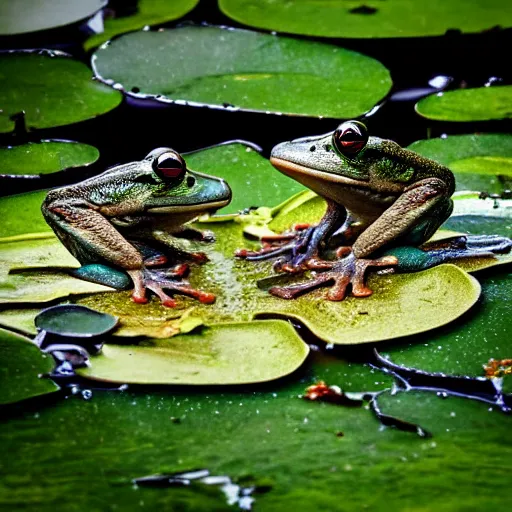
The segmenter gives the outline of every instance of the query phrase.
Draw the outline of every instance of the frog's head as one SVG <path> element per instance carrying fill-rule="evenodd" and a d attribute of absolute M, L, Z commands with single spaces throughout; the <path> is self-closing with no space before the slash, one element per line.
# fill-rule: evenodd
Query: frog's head
<path fill-rule="evenodd" d="M 367 127 L 359 121 L 348 121 L 339 125 L 335 131 L 322 135 L 301 138 L 279 144 L 272 149 L 270 161 L 280 171 L 300 181 L 302 177 L 308 180 L 330 181 L 336 183 L 347 179 L 364 180 L 368 179 L 368 148 L 375 147 L 382 140 L 375 137 L 369 137 Z M 374 159 L 375 155 L 371 154 L 370 159 Z"/>
<path fill-rule="evenodd" d="M 149 153 L 142 162 L 147 177 L 153 180 L 155 185 L 151 189 L 151 193 L 147 195 L 144 200 L 145 212 L 155 214 L 197 214 L 209 211 L 214 211 L 227 205 L 231 199 L 231 189 L 223 179 L 192 171 L 188 169 L 182 156 L 177 152 L 169 148 L 157 148 Z"/>

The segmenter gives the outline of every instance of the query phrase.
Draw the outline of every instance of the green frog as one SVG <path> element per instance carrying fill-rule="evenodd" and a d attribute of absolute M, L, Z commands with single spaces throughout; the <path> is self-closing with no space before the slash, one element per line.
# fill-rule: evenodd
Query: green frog
<path fill-rule="evenodd" d="M 185 161 L 179 153 L 169 148 L 159 148 L 150 152 L 143 160 L 115 166 L 96 176 L 79 183 L 50 191 L 42 204 L 42 212 L 47 222 L 67 249 L 77 258 L 82 265 L 92 266 L 99 264 L 116 267 L 126 271 L 133 283 L 132 300 L 137 303 L 147 303 L 146 289 L 153 291 L 167 308 L 177 306 L 175 301 L 163 289 L 191 296 L 204 303 L 211 303 L 216 299 L 213 294 L 194 289 L 181 279 L 188 271 L 187 259 L 203 263 L 207 257 L 202 253 L 188 253 L 179 242 L 178 235 L 193 237 L 206 242 L 214 240 L 209 234 L 192 230 L 183 226 L 201 214 L 214 211 L 228 204 L 231 199 L 231 191 L 225 180 L 188 170 Z M 156 240 L 157 245 L 166 245 L 165 254 L 146 244 L 147 240 Z M 182 262 L 171 269 L 152 269 L 178 260 Z"/>
<path fill-rule="evenodd" d="M 364 297 L 373 293 L 365 284 L 365 271 L 371 267 L 388 267 L 388 272 L 399 264 L 398 257 L 385 253 L 390 247 L 405 246 L 417 247 L 427 241 L 451 214 L 454 205 L 450 197 L 456 188 L 453 174 L 447 167 L 400 146 L 393 141 L 370 136 L 364 123 L 354 120 L 341 123 L 333 132 L 319 136 L 312 136 L 281 143 L 272 149 L 270 160 L 276 169 L 301 183 L 324 198 L 327 203 L 326 213 L 317 226 L 299 225 L 290 232 L 264 239 L 265 245 L 260 251 L 238 250 L 237 256 L 254 261 L 279 257 L 274 267 L 278 272 L 299 273 L 309 270 L 314 271 L 315 278 L 307 282 L 289 286 L 270 288 L 269 293 L 289 300 L 320 286 L 333 285 L 326 297 L 330 300 L 344 300 L 350 284 L 353 296 Z M 467 236 L 458 240 L 455 249 L 440 248 L 434 255 L 429 254 L 430 265 L 462 256 L 479 256 L 510 250 L 511 240 L 500 237 Z M 421 268 L 429 267 L 423 260 Z"/>

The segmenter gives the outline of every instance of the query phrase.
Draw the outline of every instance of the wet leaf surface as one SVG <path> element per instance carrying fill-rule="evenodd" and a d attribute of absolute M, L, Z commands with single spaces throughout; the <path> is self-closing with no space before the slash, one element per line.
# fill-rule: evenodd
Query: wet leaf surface
<path fill-rule="evenodd" d="M 450 135 L 444 138 L 436 138 L 414 142 L 408 148 L 424 156 L 435 160 L 449 167 L 454 171 L 456 179 L 456 188 L 459 192 L 463 190 L 484 191 L 491 193 L 499 193 L 510 187 L 510 176 L 506 166 L 503 173 L 503 167 L 512 155 L 512 134 L 488 134 Z"/>
<path fill-rule="evenodd" d="M 85 41 L 84 46 L 86 50 L 94 48 L 120 34 L 140 29 L 146 26 L 159 25 L 179 18 L 185 15 L 197 5 L 200 0 L 174 0 L 170 2 L 167 0 L 138 0 L 135 12 L 124 12 L 128 7 L 121 4 L 117 4 L 118 13 L 113 9 L 107 13 L 104 22 L 104 30 L 102 33 L 93 35 Z"/>
<path fill-rule="evenodd" d="M 48 1 L 9 0 L 0 4 L 0 35 L 12 35 L 45 30 L 65 26 L 79 21 L 84 20 L 93 15 L 107 4 L 107 0 L 66 0 L 64 9 L 62 2 Z"/>
<path fill-rule="evenodd" d="M 495 120 L 508 119 L 512 118 L 512 86 L 498 86 L 462 89 L 435 94 L 422 99 L 417 103 L 415 109 L 422 116 L 432 120 L 462 122 Z"/>
<path fill-rule="evenodd" d="M 92 57 L 93 70 L 100 79 L 111 84 L 119 83 L 127 94 L 139 97 L 156 97 L 162 101 L 208 105 L 214 107 L 307 116 L 321 116 L 337 118 L 350 118 L 359 116 L 368 111 L 388 93 L 391 83 L 388 71 L 377 61 L 361 54 L 331 45 L 242 30 L 228 30 L 217 27 L 188 26 L 180 28 L 155 32 L 137 32 L 117 38 L 108 47 L 98 49 Z"/>
<path fill-rule="evenodd" d="M 70 296 L 103 291 L 111 291 L 108 287 L 76 279 L 70 276 L 65 269 L 75 268 L 79 266 L 77 262 L 54 236 L 50 238 L 31 239 L 0 243 L 0 304 L 19 304 L 44 303 L 56 299 Z M 52 267 L 45 270 L 41 267 Z M 55 270 L 60 267 L 64 270 Z"/>
<path fill-rule="evenodd" d="M 205 224 L 216 233 L 217 243 L 212 247 L 203 247 L 212 262 L 192 268 L 190 279 L 193 286 L 206 288 L 218 296 L 214 305 L 202 305 L 185 297 L 178 297 L 178 308 L 192 307 L 195 314 L 200 316 L 208 326 L 219 322 L 247 321 L 262 315 L 270 315 L 293 318 L 303 323 L 317 336 L 329 343 L 350 344 L 369 342 L 401 336 L 434 328 L 451 321 L 470 308 L 478 298 L 479 288 L 477 281 L 453 265 L 443 265 L 421 273 L 371 277 L 368 284 L 375 292 L 371 297 L 360 299 L 350 297 L 342 302 L 332 302 L 324 299 L 325 290 L 321 289 L 300 298 L 289 301 L 274 297 L 257 287 L 257 280 L 271 275 L 271 262 L 255 263 L 233 258 L 235 249 L 250 244 L 242 235 L 243 225 L 233 222 Z M 143 306 L 132 304 L 129 299 L 129 293 L 116 293 L 88 297 L 80 300 L 81 303 L 98 310 L 120 315 L 121 317 L 140 314 L 146 316 L 158 315 L 162 308 L 161 304 L 154 299 L 148 304 Z"/>
<path fill-rule="evenodd" d="M 78 501 L 83 509 L 107 506 L 128 510 L 141 501 L 150 509 L 179 509 L 185 511 L 232 510 L 221 491 L 179 486 L 172 489 L 133 488 L 132 480 L 143 475 L 174 473 L 205 467 L 214 475 L 228 475 L 239 484 L 249 481 L 270 487 L 270 492 L 256 496 L 255 507 L 262 511 L 308 510 L 338 510 L 341 499 L 345 509 L 400 510 L 403 506 L 446 509 L 499 507 L 509 478 L 510 442 L 510 417 L 487 409 L 489 405 L 451 397 L 443 401 L 434 394 L 381 396 L 382 411 L 416 422 L 432 431 L 434 438 L 426 439 L 392 428 L 383 428 L 369 410 L 359 407 L 340 407 L 333 404 L 310 402 L 299 397 L 311 380 L 307 377 L 274 382 L 271 387 L 245 390 L 212 389 L 198 392 L 174 388 L 172 392 L 143 389 L 121 393 L 93 391 L 92 400 L 86 401 L 71 397 L 53 407 L 40 406 L 26 410 L 0 424 L 0 441 L 9 443 L 10 464 L 0 468 L 4 488 L 10 490 L 0 493 L 0 504 L 10 508 L 29 503 L 43 512 L 55 510 L 55 506 L 72 508 Z M 342 376 L 336 373 L 329 382 L 345 388 Z M 316 360 L 311 371 L 316 372 Z"/>
<path fill-rule="evenodd" d="M 0 147 L 0 176 L 4 175 L 23 176 L 35 176 L 57 172 L 66 169 L 85 166 L 95 162 L 99 156 L 99 151 L 90 145 L 67 141 L 53 141 L 50 140 L 9 147 Z"/>
<path fill-rule="evenodd" d="M 47 378 L 41 378 L 40 375 L 50 373 L 54 366 L 53 357 L 42 352 L 27 338 L 0 328 L 0 405 L 8 404 L 57 391 L 59 387 L 51 380 Z"/>
<path fill-rule="evenodd" d="M 45 237 L 53 237 L 53 232 L 44 219 L 41 212 L 41 205 L 48 191 L 44 190 L 14 195 L 0 198 L 0 216 L 3 220 L 0 224 L 0 241 L 6 241 L 7 238 L 14 237 L 28 238 L 30 234 L 34 236 Z"/>
<path fill-rule="evenodd" d="M 120 383 L 212 385 L 219 384 L 244 384 L 269 381 L 289 374 L 298 368 L 304 361 L 309 351 L 308 347 L 297 334 L 288 322 L 277 320 L 269 320 L 248 323 L 230 324 L 223 324 L 205 328 L 196 334 L 192 333 L 167 339 L 146 339 L 137 344 L 123 345 L 107 344 L 103 346 L 101 355 L 92 358 L 90 367 L 79 371 L 80 374 L 96 379 Z"/>
<path fill-rule="evenodd" d="M 225 178 L 233 192 L 233 198 L 230 204 L 216 213 L 220 215 L 234 213 L 249 207 L 261 206 L 270 207 L 277 206 L 295 193 L 306 189 L 297 182 L 288 178 L 275 170 L 268 160 L 263 157 L 252 147 L 243 143 L 233 142 L 192 153 L 186 156 L 187 165 L 190 169 Z"/>
<path fill-rule="evenodd" d="M 92 80 L 90 69 L 82 63 L 58 52 L 43 51 L 39 52 L 27 52 L 19 51 L 0 54 L 0 104 L 5 106 L 0 119 L 0 133 L 7 133 L 14 129 L 14 121 L 9 117 L 24 110 L 26 126 L 29 130 L 61 126 L 96 117 L 113 109 L 121 102 L 122 96 L 119 92 Z"/>
<path fill-rule="evenodd" d="M 464 2 L 460 0 L 438 0 L 421 5 L 407 0 L 389 0 L 384 3 L 378 0 L 335 2 L 319 2 L 312 0 L 291 0 L 287 2 L 277 2 L 270 0 L 219 0 L 219 8 L 228 16 L 240 23 L 259 28 L 297 34 L 328 37 L 361 38 L 387 38 L 443 35 L 448 30 L 459 29 L 464 32 L 477 32 L 500 25 L 504 27 L 512 25 L 512 15 L 504 10 L 501 0 L 492 0 L 484 5 Z"/>

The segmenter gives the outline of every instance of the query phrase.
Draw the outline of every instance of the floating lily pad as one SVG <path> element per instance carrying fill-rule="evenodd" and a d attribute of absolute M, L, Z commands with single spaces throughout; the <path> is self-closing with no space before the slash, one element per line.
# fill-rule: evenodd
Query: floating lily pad
<path fill-rule="evenodd" d="M 197 5 L 200 0 L 174 0 L 171 2 L 167 0 L 139 0 L 136 5 L 137 7 L 134 12 L 125 13 L 122 4 L 117 4 L 118 11 L 114 10 L 109 10 L 105 13 L 104 26 L 104 31 L 89 38 L 84 44 L 86 50 L 97 47 L 104 42 L 110 40 L 114 36 L 142 28 L 148 26 L 162 24 L 179 18 L 185 15 Z"/>
<path fill-rule="evenodd" d="M 2 221 L 0 224 L 0 240 L 12 237 L 21 237 L 26 238 L 28 234 L 32 234 L 37 237 L 53 237 L 53 232 L 44 219 L 41 212 L 41 205 L 48 191 L 44 190 L 9 196 L 0 198 L 0 217 Z"/>
<path fill-rule="evenodd" d="M 122 88 L 126 94 L 141 98 L 151 97 L 163 101 L 214 107 L 307 116 L 322 116 L 336 118 L 352 118 L 364 114 L 386 95 L 392 85 L 389 72 L 377 61 L 364 55 L 335 46 L 314 42 L 249 31 L 210 27 L 188 26 L 159 32 L 141 31 L 122 36 L 96 51 L 92 58 L 93 69 L 97 77 L 106 83 Z"/>
<path fill-rule="evenodd" d="M 459 316 L 473 305 L 479 296 L 480 289 L 477 281 L 454 265 L 443 265 L 424 272 L 404 275 L 374 276 L 370 278 L 369 285 L 375 292 L 371 297 L 360 299 L 350 297 L 342 302 L 332 302 L 324 299 L 325 290 L 319 290 L 295 300 L 288 301 L 274 297 L 257 287 L 257 281 L 272 274 L 270 262 L 253 263 L 233 258 L 235 249 L 255 245 L 242 237 L 243 224 L 228 222 L 206 225 L 216 233 L 217 244 L 203 248 L 210 258 L 210 263 L 192 268 L 190 279 L 193 286 L 207 289 L 216 294 L 217 299 L 214 305 L 202 305 L 185 297 L 178 297 L 179 308 L 193 307 L 194 313 L 202 317 L 207 326 L 220 322 L 249 321 L 260 316 L 274 315 L 278 317 L 293 318 L 303 323 L 316 335 L 327 342 L 339 344 L 352 344 L 377 341 L 424 331 L 446 324 Z M 118 293 L 92 296 L 80 299 L 79 303 L 122 317 L 135 314 L 128 294 Z M 161 303 L 153 299 L 139 314 L 150 317 L 162 309 Z"/>
<path fill-rule="evenodd" d="M 426 3 L 411 2 L 407 0 L 388 0 L 384 3 L 379 0 L 357 1 L 358 0 L 320 2 L 312 0 L 290 0 L 286 2 L 276 2 L 272 0 L 219 0 L 219 7 L 225 14 L 238 22 L 259 28 L 297 34 L 325 37 L 366 38 L 387 38 L 443 35 L 447 30 L 458 29 L 464 32 L 479 32 L 499 25 L 505 27 L 512 25 L 512 13 L 504 8 L 502 0 L 492 0 L 483 4 L 474 2 L 468 3 L 461 0 L 436 0 Z"/>
<path fill-rule="evenodd" d="M 89 165 L 95 162 L 99 157 L 99 152 L 95 147 L 85 144 L 68 141 L 48 140 L 35 143 L 30 143 L 18 146 L 0 147 L 0 177 L 5 175 L 9 176 L 32 177 L 53 173 L 67 169 Z"/>
<path fill-rule="evenodd" d="M 65 125 L 96 117 L 113 109 L 121 102 L 122 96 L 119 92 L 92 80 L 91 72 L 87 66 L 60 52 L 59 51 L 13 51 L 0 53 L 0 100 L 3 110 L 0 120 L 0 133 L 10 132 L 14 127 L 14 122 L 9 117 L 24 110 L 27 129 L 47 128 Z"/>
<path fill-rule="evenodd" d="M 277 172 L 268 160 L 259 155 L 256 149 L 248 144 L 234 142 L 215 146 L 186 155 L 187 166 L 192 169 L 223 178 L 228 182 L 233 193 L 233 198 L 230 204 L 217 212 L 219 214 L 235 213 L 248 207 L 261 206 L 271 207 L 280 204 L 292 194 L 306 189 L 297 182 Z M 248 204 L 248 194 L 250 198 Z"/>
<path fill-rule="evenodd" d="M 512 135 L 506 134 L 471 134 L 469 135 L 450 135 L 446 137 L 417 141 L 411 144 L 408 148 L 424 156 L 437 161 L 451 168 L 456 178 L 456 190 L 460 191 L 464 190 L 483 191 L 491 193 L 500 193 L 512 185 L 512 173 L 509 167 L 509 160 L 512 156 Z"/>
<path fill-rule="evenodd" d="M 0 3 L 0 35 L 12 35 L 38 31 L 65 26 L 88 18 L 101 9 L 107 4 L 107 0 L 10 0 Z"/>
<path fill-rule="evenodd" d="M 51 379 L 41 378 L 40 374 L 45 374 L 51 372 L 54 366 L 53 358 L 43 352 L 27 338 L 0 328 L 0 404 L 6 404 L 54 392 L 60 389 Z"/>
<path fill-rule="evenodd" d="M 108 333 L 114 329 L 118 322 L 118 318 L 107 314 L 103 314 L 86 307 L 69 304 L 49 307 L 39 313 L 35 319 L 35 324 L 38 329 L 43 330 L 51 334 L 67 337 L 82 338 L 87 338 L 96 337 Z"/>
<path fill-rule="evenodd" d="M 113 290 L 108 287 L 84 281 L 71 277 L 66 270 L 78 267 L 78 263 L 62 245 L 56 237 L 50 238 L 29 238 L 25 240 L 21 239 L 15 241 L 0 243 L 0 304 L 43 303 L 73 295 Z M 47 271 L 43 267 L 50 267 Z"/>
<path fill-rule="evenodd" d="M 422 116 L 432 120 L 462 122 L 495 120 L 508 119 L 512 118 L 512 86 L 494 86 L 468 89 L 462 89 L 439 93 L 422 99 L 415 106 L 416 111 Z"/>
<path fill-rule="evenodd" d="M 289 323 L 277 320 L 246 323 L 224 324 L 206 328 L 199 334 L 189 334 L 161 340 L 145 340 L 135 345 L 104 345 L 101 354 L 91 360 L 91 366 L 80 371 L 81 375 L 110 382 L 156 384 L 243 384 L 270 381 L 289 374 L 298 368 L 304 361 L 310 348 L 304 343 Z"/>

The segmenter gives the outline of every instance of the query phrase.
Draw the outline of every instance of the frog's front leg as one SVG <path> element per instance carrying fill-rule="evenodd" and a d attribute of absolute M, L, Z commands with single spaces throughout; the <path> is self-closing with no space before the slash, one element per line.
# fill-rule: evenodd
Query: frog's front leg
<path fill-rule="evenodd" d="M 44 203 L 42 209 L 44 216 L 59 238 L 72 254 L 84 265 L 95 263 L 106 263 L 124 269 L 133 281 L 134 287 L 132 298 L 137 303 L 147 303 L 146 289 L 153 291 L 161 300 L 163 305 L 169 307 L 176 307 L 176 302 L 164 292 L 164 289 L 191 296 L 205 303 L 212 303 L 215 299 L 215 295 L 190 288 L 189 283 L 168 278 L 181 278 L 188 270 L 188 265 L 179 265 L 167 272 L 150 270 L 146 267 L 143 256 L 138 248 L 125 239 L 123 235 L 101 213 L 101 208 L 81 200 L 63 202 L 59 201 L 48 201 Z M 149 266 L 161 264 L 166 262 L 158 256 L 150 256 L 147 261 Z"/>
<path fill-rule="evenodd" d="M 452 212 L 452 201 L 447 197 L 446 184 L 437 178 L 430 178 L 418 182 L 407 188 L 397 200 L 379 217 L 361 233 L 351 248 L 343 247 L 338 250 L 339 259 L 332 262 L 309 262 L 309 269 L 320 271 L 312 280 L 295 285 L 270 288 L 269 293 L 287 299 L 291 299 L 320 286 L 332 286 L 332 290 L 325 296 L 329 300 L 339 301 L 344 299 L 350 284 L 354 296 L 363 297 L 371 295 L 373 291 L 365 285 L 366 272 L 369 268 L 395 266 L 399 259 L 391 255 L 370 259 L 371 255 L 397 240 L 406 239 L 411 235 L 419 244 L 429 238 Z"/>
<path fill-rule="evenodd" d="M 236 256 L 252 261 L 259 261 L 274 258 L 279 258 L 275 264 L 275 270 L 293 273 L 303 272 L 309 268 L 309 262 L 318 259 L 321 246 L 329 236 L 339 227 L 346 216 L 344 209 L 334 202 L 327 200 L 327 210 L 317 226 L 307 226 L 301 225 L 298 229 L 282 236 L 264 238 L 265 245 L 260 251 L 250 251 L 243 249 L 237 251 Z"/>

